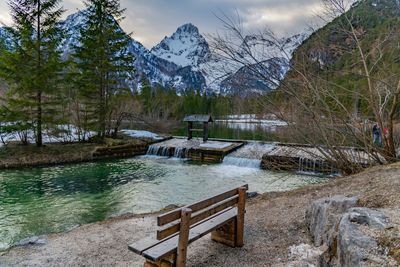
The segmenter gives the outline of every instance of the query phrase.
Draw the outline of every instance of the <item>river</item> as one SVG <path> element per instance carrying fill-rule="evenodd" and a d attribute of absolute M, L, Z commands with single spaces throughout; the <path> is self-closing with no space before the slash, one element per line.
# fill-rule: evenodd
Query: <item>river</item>
<path fill-rule="evenodd" d="M 249 184 L 249 191 L 265 192 L 289 190 L 310 184 L 324 182 L 327 178 L 312 176 L 297 175 L 292 173 L 263 171 L 258 168 L 239 167 L 227 164 L 205 165 L 182 160 L 148 156 L 143 157 L 106 161 L 51 167 L 0 171 L 0 250 L 6 249 L 22 239 L 33 236 L 65 231 L 82 224 L 105 220 L 110 217 L 128 213 L 145 213 L 159 210 L 170 204 L 187 204 L 240 185 Z"/>

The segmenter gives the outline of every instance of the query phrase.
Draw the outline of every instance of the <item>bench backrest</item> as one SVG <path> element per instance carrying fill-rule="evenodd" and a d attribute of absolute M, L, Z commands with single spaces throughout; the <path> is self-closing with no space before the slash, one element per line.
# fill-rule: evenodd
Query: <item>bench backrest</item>
<path fill-rule="evenodd" d="M 185 210 L 189 209 L 192 213 L 190 219 L 190 226 L 210 217 L 218 213 L 236 205 L 239 200 L 239 192 L 242 188 L 246 190 L 248 189 L 248 185 L 244 185 L 244 186 L 230 190 L 221 194 L 215 196 L 187 206 L 180 208 L 174 210 L 167 213 L 161 215 L 157 217 L 157 226 L 165 226 L 157 231 L 157 239 L 160 240 L 164 239 L 180 231 L 182 209 L 186 209 Z"/>

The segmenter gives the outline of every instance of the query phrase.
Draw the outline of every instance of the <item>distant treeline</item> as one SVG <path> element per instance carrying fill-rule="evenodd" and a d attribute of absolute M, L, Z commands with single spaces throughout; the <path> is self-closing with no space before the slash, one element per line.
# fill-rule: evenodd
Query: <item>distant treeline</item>
<path fill-rule="evenodd" d="M 173 88 L 167 89 L 160 86 L 152 87 L 147 80 L 143 80 L 140 92 L 135 94 L 136 104 L 139 113 L 145 117 L 151 117 L 155 119 L 174 120 L 181 120 L 187 114 L 210 114 L 217 118 L 232 114 L 259 114 L 263 112 L 264 107 L 260 99 L 268 96 L 252 96 L 244 97 L 240 95 L 222 95 L 214 94 L 208 95 L 196 90 L 190 90 L 178 95 Z"/>

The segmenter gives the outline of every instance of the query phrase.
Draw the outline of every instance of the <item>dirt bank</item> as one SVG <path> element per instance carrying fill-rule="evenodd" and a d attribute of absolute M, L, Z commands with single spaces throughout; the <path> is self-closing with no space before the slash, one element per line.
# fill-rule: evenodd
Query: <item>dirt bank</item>
<path fill-rule="evenodd" d="M 289 260 L 289 247 L 303 243 L 311 243 L 304 220 L 305 210 L 313 200 L 338 194 L 349 196 L 357 196 L 361 198 L 361 205 L 374 208 L 381 207 L 400 208 L 400 164 L 373 168 L 361 174 L 343 178 L 338 178 L 324 185 L 312 186 L 290 192 L 280 193 L 271 193 L 260 196 L 248 201 L 245 230 L 245 247 L 236 249 L 232 249 L 210 241 L 209 237 L 204 237 L 191 245 L 188 257 L 188 266 L 285 266 Z M 23 266 L 143 266 L 143 258 L 127 250 L 127 244 L 131 243 L 155 232 L 155 224 L 154 215 L 145 215 L 116 219 L 105 222 L 86 225 L 63 234 L 56 234 L 48 236 L 46 245 L 42 245 L 14 248 L 0 256 L 0 266 L 16 265 Z"/>
<path fill-rule="evenodd" d="M 140 148 L 142 151 L 144 146 L 146 146 L 154 141 L 150 139 L 125 137 L 120 139 L 107 139 L 104 144 L 92 143 L 54 143 L 46 144 L 42 147 L 38 147 L 32 144 L 27 145 L 13 144 L 6 146 L 0 147 L 0 169 L 57 165 L 63 164 L 85 162 L 109 158 L 117 158 L 122 157 L 121 155 L 131 156 L 136 155 L 135 147 Z M 129 149 L 124 149 L 123 154 L 119 153 L 124 147 L 125 145 Z"/>

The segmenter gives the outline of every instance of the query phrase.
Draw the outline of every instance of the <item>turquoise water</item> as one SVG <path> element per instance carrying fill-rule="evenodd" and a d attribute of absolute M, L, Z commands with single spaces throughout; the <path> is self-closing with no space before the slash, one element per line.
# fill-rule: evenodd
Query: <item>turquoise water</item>
<path fill-rule="evenodd" d="M 187 204 L 243 184 L 249 184 L 251 191 L 263 192 L 289 190 L 309 184 L 325 182 L 326 178 L 303 176 L 287 173 L 277 173 L 251 168 L 245 168 L 221 164 L 213 165 L 203 165 L 180 160 L 154 157 L 141 157 L 136 158 L 52 167 L 17 170 L 0 171 L 0 250 L 6 249 L 23 238 L 55 232 L 65 231 L 82 224 L 104 220 L 110 217 L 128 213 L 144 213 L 159 210 L 170 204 Z"/>

